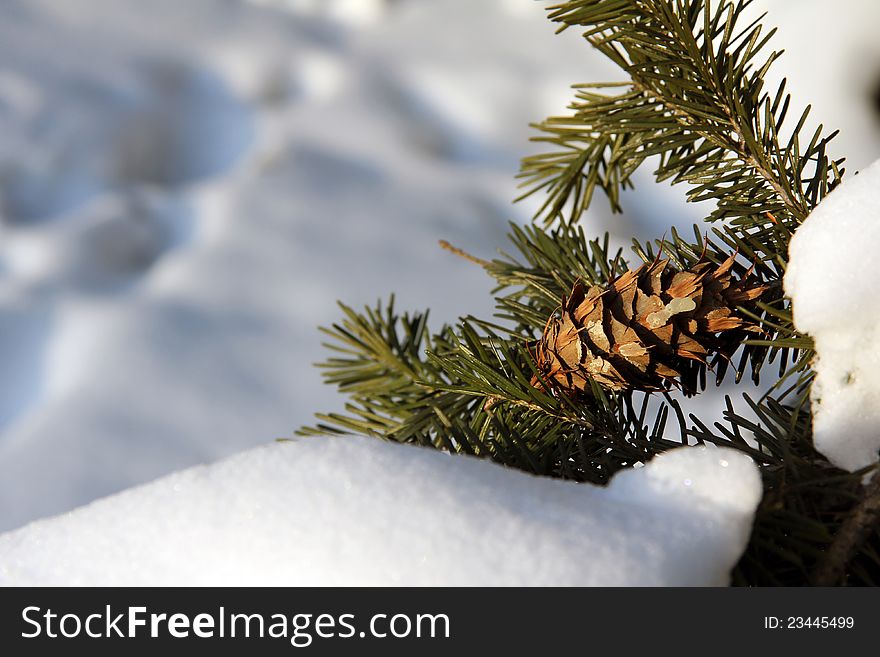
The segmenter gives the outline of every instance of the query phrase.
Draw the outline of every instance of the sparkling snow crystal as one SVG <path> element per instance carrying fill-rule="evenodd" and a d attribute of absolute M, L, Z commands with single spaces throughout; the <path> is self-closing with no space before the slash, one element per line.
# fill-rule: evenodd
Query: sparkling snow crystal
<path fill-rule="evenodd" d="M 606 488 L 536 477 L 469 457 L 360 438 L 306 439 L 254 449 L 209 466 L 196 467 L 0 536 L 0 585 L 245 585 L 725 585 L 748 539 L 762 487 L 757 468 L 745 455 L 727 449 L 684 447 L 658 457 L 643 468 L 620 472 Z"/>
<path fill-rule="evenodd" d="M 790 261 L 784 281 L 785 291 L 793 300 L 794 321 L 797 328 L 813 337 L 818 356 L 813 364 L 817 376 L 812 388 L 814 442 L 817 449 L 837 466 L 852 471 L 877 462 L 880 445 L 880 306 L 877 299 L 875 266 L 880 245 L 880 165 L 879 160 L 855 176 L 850 176 L 814 210 L 793 237 L 790 247 Z"/>

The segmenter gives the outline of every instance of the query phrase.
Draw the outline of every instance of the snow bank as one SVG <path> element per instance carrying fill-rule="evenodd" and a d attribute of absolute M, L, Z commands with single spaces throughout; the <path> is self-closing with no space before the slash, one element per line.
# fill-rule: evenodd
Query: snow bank
<path fill-rule="evenodd" d="M 880 304 L 876 300 L 877 275 L 873 269 L 880 246 L 880 160 L 856 175 L 849 177 L 814 210 L 794 235 L 790 247 L 790 260 L 784 281 L 785 292 L 792 298 L 795 326 L 815 339 L 817 357 L 813 365 L 817 376 L 812 388 L 814 442 L 817 449 L 839 467 L 852 471 L 877 462 L 880 447 Z"/>
<path fill-rule="evenodd" d="M 743 454 L 726 449 L 680 448 L 656 458 L 644 468 L 620 472 L 606 489 L 535 477 L 473 458 L 361 438 L 323 438 L 276 444 L 250 450 L 213 465 L 193 468 L 0 536 L 0 585 L 722 585 L 747 543 L 755 509 L 762 495 L 757 467 Z"/>

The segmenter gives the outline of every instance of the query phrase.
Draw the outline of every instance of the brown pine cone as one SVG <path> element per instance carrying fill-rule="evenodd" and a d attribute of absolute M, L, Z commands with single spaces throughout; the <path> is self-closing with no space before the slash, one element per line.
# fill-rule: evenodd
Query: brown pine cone
<path fill-rule="evenodd" d="M 535 359 L 541 376 L 532 378 L 533 385 L 574 396 L 590 389 L 590 379 L 612 390 L 664 390 L 676 384 L 692 395 L 696 391 L 698 369 L 715 353 L 729 359 L 743 339 L 742 331 L 760 331 L 755 324 L 735 309 L 758 298 L 769 288 L 751 280 L 748 273 L 741 279 L 735 279 L 731 272 L 736 253 L 720 265 L 702 259 L 687 271 L 675 271 L 666 260 L 658 260 L 626 272 L 605 288 L 594 286 L 587 289 L 580 283 L 575 284 L 570 295 L 562 298 L 561 311 L 551 316 L 536 347 Z"/>

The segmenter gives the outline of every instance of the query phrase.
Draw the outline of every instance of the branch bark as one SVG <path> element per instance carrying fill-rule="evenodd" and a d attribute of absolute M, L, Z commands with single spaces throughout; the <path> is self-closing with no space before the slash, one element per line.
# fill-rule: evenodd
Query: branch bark
<path fill-rule="evenodd" d="M 880 522 L 880 472 L 875 472 L 864 490 L 861 501 L 851 510 L 835 536 L 823 560 L 813 574 L 811 584 L 818 586 L 835 586 L 843 583 L 847 566 L 863 543 Z"/>

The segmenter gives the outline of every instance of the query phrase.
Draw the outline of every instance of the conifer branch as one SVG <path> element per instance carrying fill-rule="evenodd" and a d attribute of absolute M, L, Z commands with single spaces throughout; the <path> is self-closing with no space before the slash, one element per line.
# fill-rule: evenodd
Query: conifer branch
<path fill-rule="evenodd" d="M 537 126 L 546 136 L 535 138 L 559 147 L 553 152 L 524 159 L 521 174 L 527 195 L 546 189 L 549 197 L 537 214 L 547 222 L 563 217 L 563 206 L 570 205 L 567 221 L 577 221 L 588 205 L 596 185 L 605 191 L 614 210 L 620 210 L 620 190 L 631 185 L 631 174 L 649 155 L 661 155 L 656 178 L 690 183 L 690 200 L 715 200 L 719 204 L 709 219 L 734 218 L 740 237 L 760 250 L 760 243 L 749 236 L 750 230 L 761 229 L 770 221 L 797 225 L 840 178 L 842 160 L 830 160 L 825 151 L 833 134 L 823 137 L 819 128 L 801 153 L 799 133 L 808 115 L 809 107 L 801 115 L 787 142 L 781 143 L 791 99 L 782 83 L 772 95 L 763 90 L 763 77 L 781 53 L 771 52 L 760 66 L 754 63 L 776 30 L 763 36 L 759 19 L 740 30 L 737 26 L 752 0 L 720 1 L 714 6 L 705 0 L 575 0 L 550 7 L 550 18 L 565 27 L 586 27 L 585 38 L 631 76 L 628 83 L 580 85 L 572 116 L 552 118 Z M 609 96 L 592 90 L 603 87 L 624 87 L 623 93 Z"/>
<path fill-rule="evenodd" d="M 774 31 L 764 34 L 759 19 L 740 27 L 751 0 L 573 0 L 550 7 L 550 18 L 565 27 L 584 27 L 584 37 L 628 74 L 625 83 L 578 85 L 571 115 L 544 120 L 537 141 L 551 145 L 552 151 L 524 159 L 520 175 L 528 195 L 541 191 L 547 196 L 536 216 L 554 228 L 510 226 L 514 254 L 484 261 L 444 242 L 442 247 L 482 267 L 496 282 L 496 315 L 492 321 L 467 318 L 434 334 L 427 329 L 427 313 L 397 315 L 391 302 L 358 312 L 343 306 L 345 319 L 327 330 L 334 355 L 322 364 L 325 379 L 350 397 L 345 412 L 319 415 L 319 425 L 301 430 L 305 434 L 360 433 L 484 457 L 535 474 L 603 484 L 616 472 L 678 445 L 709 443 L 741 450 L 761 466 L 765 493 L 748 548 L 733 575 L 738 584 L 801 584 L 823 578 L 840 579 L 841 567 L 853 581 L 876 584 L 876 564 L 880 563 L 880 532 L 864 530 L 874 513 L 874 494 L 862 498 L 861 474 L 840 472 L 813 448 L 809 400 L 812 342 L 793 328 L 790 304 L 780 289 L 791 235 L 807 214 L 840 181 L 842 160 L 828 156 L 829 136 L 820 128 L 804 138 L 808 107 L 793 124 L 786 123 L 791 103 L 783 82 L 772 94 L 764 91 L 764 76 L 779 54 L 762 55 Z M 689 201 L 714 201 L 709 234 L 694 226 L 693 237 L 672 230 L 669 238 L 632 245 L 637 259 L 650 264 L 661 254 L 681 273 L 703 259 L 718 265 L 737 253 L 731 270 L 739 279 L 748 271 L 767 292 L 752 306 L 735 309 L 764 330 L 744 342 L 737 361 L 714 363 L 717 383 L 732 369 L 737 381 L 749 371 L 756 382 L 767 363 L 778 363 L 779 384 L 757 401 L 744 394 L 738 410 L 729 396 L 723 422 L 708 423 L 685 412 L 668 392 L 610 391 L 592 381 L 573 396 L 547 386 L 534 360 L 537 341 L 576 283 L 604 288 L 631 269 L 622 252 L 609 253 L 609 239 L 591 240 L 578 220 L 599 188 L 616 212 L 636 170 L 651 157 L 659 158 L 655 178 L 686 184 Z"/>

